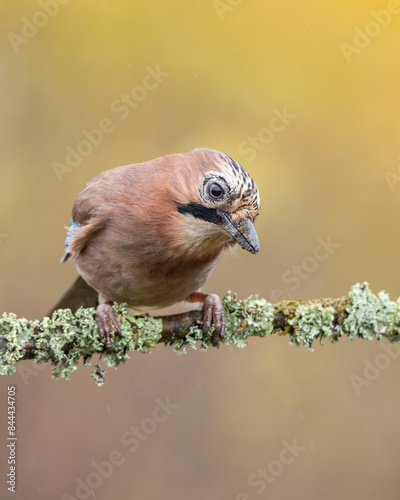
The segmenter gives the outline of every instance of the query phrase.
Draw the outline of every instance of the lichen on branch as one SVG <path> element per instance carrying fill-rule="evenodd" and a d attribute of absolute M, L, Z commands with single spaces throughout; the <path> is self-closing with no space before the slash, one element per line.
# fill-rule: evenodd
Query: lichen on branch
<path fill-rule="evenodd" d="M 0 320 L 0 375 L 9 375 L 16 371 L 15 363 L 31 358 L 35 363 L 51 362 L 53 378 L 69 379 L 72 373 L 76 371 L 80 358 L 85 366 L 89 366 L 92 356 L 97 354 L 104 359 L 108 367 L 117 367 L 128 360 L 132 351 L 147 353 L 158 343 L 171 344 L 177 353 L 185 353 L 188 347 L 206 349 L 211 346 L 212 330 L 206 333 L 202 329 L 202 311 L 196 311 L 165 317 L 156 317 L 140 314 L 130 314 L 124 304 L 114 304 L 114 311 L 119 319 L 122 333 L 114 335 L 112 352 L 105 351 L 104 344 L 99 338 L 94 308 L 81 308 L 74 314 L 68 309 L 60 309 L 42 320 L 30 321 L 5 312 Z M 367 283 L 353 285 L 347 297 L 335 299 L 284 301 L 274 305 L 254 295 L 242 301 L 230 293 L 226 294 L 223 301 L 227 316 L 226 333 L 222 343 L 244 347 L 251 336 L 264 337 L 274 333 L 289 336 L 291 344 L 307 346 L 311 348 L 317 339 L 323 344 L 327 338 L 334 343 L 344 336 L 350 339 L 357 337 L 380 340 L 385 336 L 391 343 L 400 339 L 400 298 L 394 303 L 384 291 L 374 296 Z M 104 371 L 98 365 L 92 376 L 100 386 L 104 383 Z"/>

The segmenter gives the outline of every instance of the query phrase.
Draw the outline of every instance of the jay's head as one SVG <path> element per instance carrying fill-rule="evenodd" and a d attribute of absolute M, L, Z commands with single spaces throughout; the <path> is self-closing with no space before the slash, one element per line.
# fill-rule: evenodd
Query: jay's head
<path fill-rule="evenodd" d="M 258 213 L 260 202 L 258 189 L 253 179 L 242 166 L 226 154 L 218 151 L 202 148 L 198 148 L 184 155 L 186 159 L 170 178 L 170 191 L 176 204 L 178 214 L 177 219 L 182 240 L 189 249 L 193 244 L 193 249 L 205 244 L 211 248 L 224 244 L 232 244 L 237 243 L 244 249 L 254 254 L 259 251 L 259 241 L 253 224 Z"/>

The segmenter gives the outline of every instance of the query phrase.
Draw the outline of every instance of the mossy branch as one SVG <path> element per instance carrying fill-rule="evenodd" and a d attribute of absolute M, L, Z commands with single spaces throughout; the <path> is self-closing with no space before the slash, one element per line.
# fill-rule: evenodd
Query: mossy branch
<path fill-rule="evenodd" d="M 46 317 L 41 321 L 31 321 L 17 318 L 15 314 L 4 314 L 0 321 L 0 374 L 5 375 L 15 373 L 15 362 L 26 359 L 33 359 L 35 363 L 51 361 L 53 378 L 69 379 L 72 372 L 76 371 L 78 362 L 82 358 L 85 366 L 89 366 L 93 355 L 99 353 L 109 367 L 116 367 L 128 360 L 130 351 L 149 353 L 156 344 L 162 342 L 173 346 L 176 353 L 185 353 L 188 346 L 195 348 L 199 343 L 204 351 L 211 345 L 212 331 L 204 333 L 202 329 L 202 311 L 194 311 L 178 315 L 162 317 L 128 314 L 125 305 L 114 304 L 114 309 L 121 323 L 121 335 L 114 335 L 112 352 L 105 351 L 103 342 L 99 339 L 94 308 L 81 308 L 74 314 L 68 309 L 57 309 L 50 318 Z M 284 301 L 274 305 L 254 295 L 242 301 L 228 292 L 223 300 L 227 315 L 226 333 L 222 343 L 229 345 L 234 344 L 238 347 L 244 347 L 249 336 L 265 337 L 272 334 L 289 335 L 291 344 L 311 346 L 317 339 L 323 344 L 327 337 L 332 343 L 344 336 L 352 340 L 355 336 L 370 340 L 386 337 L 391 343 L 400 340 L 400 299 L 393 303 L 384 291 L 374 296 L 367 283 L 353 285 L 347 297 L 335 299 Z M 98 365 L 92 376 L 100 386 L 104 382 L 104 371 Z"/>

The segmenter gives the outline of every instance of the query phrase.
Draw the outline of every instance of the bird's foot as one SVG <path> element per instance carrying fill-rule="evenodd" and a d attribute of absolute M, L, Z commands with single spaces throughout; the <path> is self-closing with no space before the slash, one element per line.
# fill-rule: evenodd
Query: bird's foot
<path fill-rule="evenodd" d="M 218 344 L 225 334 L 226 316 L 222 301 L 218 295 L 214 294 L 206 294 L 199 292 L 193 292 L 189 298 L 191 302 L 204 302 L 203 330 L 207 333 L 213 324 L 214 328 L 214 332 L 211 341 L 214 346 Z"/>
<path fill-rule="evenodd" d="M 120 324 L 113 311 L 111 304 L 107 302 L 99 305 L 96 312 L 96 320 L 99 332 L 100 338 L 104 341 L 105 339 L 105 347 L 107 351 L 111 351 L 113 347 L 111 340 L 111 335 L 112 329 L 120 334 Z"/>

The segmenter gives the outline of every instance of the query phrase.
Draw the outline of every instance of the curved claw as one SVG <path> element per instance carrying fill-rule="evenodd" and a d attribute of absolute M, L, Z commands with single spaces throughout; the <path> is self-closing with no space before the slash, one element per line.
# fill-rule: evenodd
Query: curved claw
<path fill-rule="evenodd" d="M 206 294 L 204 301 L 204 309 L 203 330 L 207 332 L 211 327 L 211 325 L 214 325 L 214 331 L 212 339 L 212 344 L 217 345 L 224 336 L 225 334 L 226 314 L 221 300 L 219 296 L 215 294 Z"/>
<path fill-rule="evenodd" d="M 100 336 L 103 341 L 105 338 L 105 344 L 106 350 L 111 351 L 113 347 L 111 340 L 111 330 L 114 330 L 118 333 L 120 333 L 120 325 L 116 317 L 110 304 L 106 303 L 102 303 L 97 307 L 96 316 L 96 320 Z"/>

